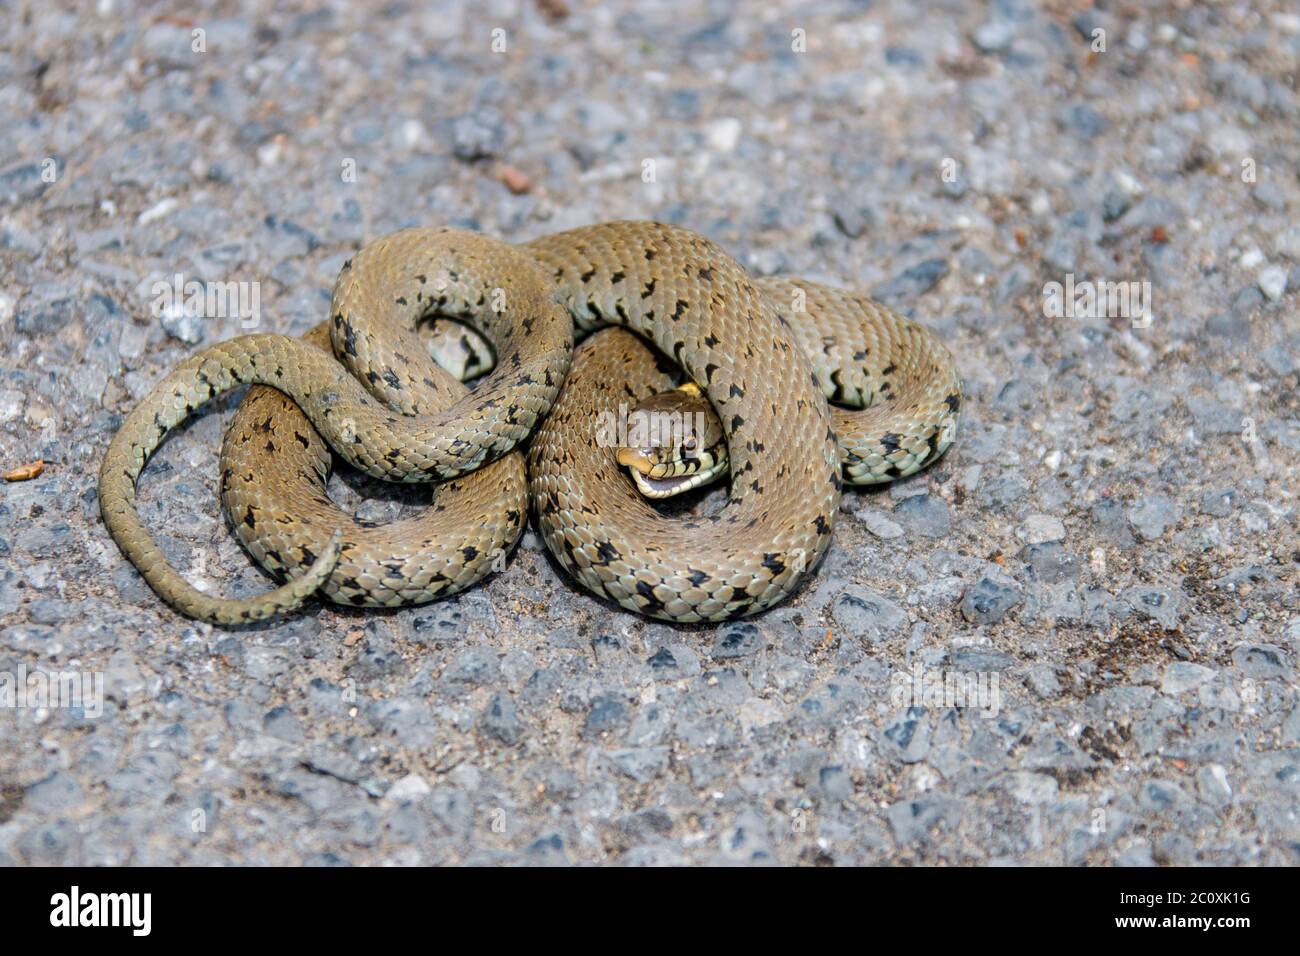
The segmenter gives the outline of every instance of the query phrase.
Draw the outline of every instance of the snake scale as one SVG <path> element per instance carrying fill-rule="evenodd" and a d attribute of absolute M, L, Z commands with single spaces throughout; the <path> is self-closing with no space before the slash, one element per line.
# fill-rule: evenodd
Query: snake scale
<path fill-rule="evenodd" d="M 226 625 L 260 620 L 293 609 L 318 590 L 336 602 L 367 607 L 419 603 L 456 593 L 486 576 L 519 540 L 531 505 L 542 538 L 558 562 L 588 589 L 638 613 L 680 622 L 723 620 L 764 611 L 793 592 L 829 547 L 843 481 L 868 485 L 910 475 L 943 454 L 955 437 L 962 391 L 952 358 L 932 332 L 861 296 L 796 279 L 755 279 L 711 241 L 687 230 L 655 222 L 610 222 L 545 236 L 518 247 L 448 228 L 402 230 L 368 244 L 344 265 L 334 289 L 329 319 L 300 339 L 260 333 L 223 341 L 185 360 L 130 412 L 111 442 L 100 470 L 100 507 L 110 534 L 160 597 L 187 615 Z M 167 433 L 204 402 L 243 383 L 253 385 L 236 413 L 222 449 L 220 487 L 225 513 L 252 557 L 285 583 L 264 595 L 240 600 L 214 597 L 192 586 L 167 562 L 135 511 L 135 485 L 146 463 Z M 684 374 L 708 402 L 725 439 L 731 478 L 727 502 L 716 514 L 670 518 L 655 509 L 620 470 L 614 450 L 595 440 L 601 414 L 642 402 L 680 383 Z M 397 482 L 436 482 L 432 504 L 419 515 L 381 525 L 357 519 L 331 502 L 325 491 L 332 451 L 368 475 Z M 472 392 L 434 362 L 416 327 L 429 314 L 468 322 L 491 342 L 497 363 Z M 574 326 L 591 335 L 574 350 Z"/>

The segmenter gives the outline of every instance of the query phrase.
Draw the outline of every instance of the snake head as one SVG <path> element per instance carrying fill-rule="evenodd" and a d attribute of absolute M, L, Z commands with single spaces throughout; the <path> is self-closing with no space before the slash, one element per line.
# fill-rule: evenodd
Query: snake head
<path fill-rule="evenodd" d="M 711 483 L 726 474 L 729 468 L 728 452 L 721 424 L 711 406 L 694 383 L 688 383 L 678 388 L 651 396 L 640 403 L 628 414 L 625 441 L 616 451 L 616 460 L 629 471 L 638 489 L 645 497 L 657 499 L 671 497 Z"/>

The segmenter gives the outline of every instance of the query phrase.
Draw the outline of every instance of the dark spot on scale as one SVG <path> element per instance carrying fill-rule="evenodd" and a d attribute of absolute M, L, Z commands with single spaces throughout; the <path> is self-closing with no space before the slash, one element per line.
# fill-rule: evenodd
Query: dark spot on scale
<path fill-rule="evenodd" d="M 944 403 L 949 407 L 950 411 L 954 413 L 958 412 L 961 404 L 961 398 L 959 394 L 953 394 L 948 396 L 944 399 Z"/>
<path fill-rule="evenodd" d="M 831 372 L 829 378 L 834 387 L 834 396 L 838 398 L 845 394 L 845 387 L 840 378 L 842 370 L 837 368 Z"/>
<path fill-rule="evenodd" d="M 357 357 L 356 342 L 356 333 L 349 320 L 343 323 L 344 341 L 344 349 L 347 354 L 353 357 Z"/>
<path fill-rule="evenodd" d="M 744 419 L 739 415 L 734 415 L 731 421 L 731 428 L 733 433 L 739 430 L 744 423 Z"/>
<path fill-rule="evenodd" d="M 621 558 L 621 554 L 615 546 L 610 541 L 601 541 L 597 547 L 597 553 L 603 564 L 607 565 L 611 562 Z"/>
<path fill-rule="evenodd" d="M 479 551 L 473 546 L 466 546 L 461 552 L 466 562 L 474 561 L 479 555 Z"/>
<path fill-rule="evenodd" d="M 881 437 L 881 445 L 889 452 L 893 452 L 899 449 L 902 436 L 896 433 L 888 433 Z"/>
<path fill-rule="evenodd" d="M 785 570 L 786 566 L 777 553 L 765 553 L 762 564 L 767 569 L 775 576 L 780 574 Z"/>
<path fill-rule="evenodd" d="M 688 568 L 689 574 L 688 576 L 693 585 L 700 586 L 711 580 L 711 576 L 702 570 Z"/>
<path fill-rule="evenodd" d="M 644 252 L 644 257 L 646 261 L 653 261 L 658 251 L 651 247 L 647 247 Z"/>
<path fill-rule="evenodd" d="M 408 304 L 406 297 L 399 296 L 394 300 L 396 304 L 404 306 Z"/>
<path fill-rule="evenodd" d="M 730 397 L 743 397 L 745 393 L 743 389 L 733 383 L 729 390 Z"/>
<path fill-rule="evenodd" d="M 299 433 L 295 432 L 294 435 L 295 439 L 302 444 L 304 448 L 309 448 L 309 441 L 307 437 Z"/>
<path fill-rule="evenodd" d="M 641 298 L 644 299 L 649 298 L 654 292 L 658 278 L 652 278 L 647 282 L 645 284 L 641 292 Z"/>
<path fill-rule="evenodd" d="M 580 278 L 584 284 L 590 282 L 592 278 L 596 275 L 597 269 L 594 267 L 588 271 L 581 274 Z"/>
<path fill-rule="evenodd" d="M 392 368 L 385 369 L 384 377 L 387 383 L 393 388 L 399 390 L 402 388 L 401 381 L 395 372 Z"/>
<path fill-rule="evenodd" d="M 610 283 L 616 283 L 621 282 L 626 278 L 624 270 L 617 270 L 610 277 Z"/>
<path fill-rule="evenodd" d="M 255 528 L 255 519 L 253 513 L 253 508 L 250 504 L 247 509 L 243 521 L 244 524 L 251 528 Z"/>
<path fill-rule="evenodd" d="M 929 451 L 923 464 L 927 464 L 934 460 L 939 455 L 938 441 L 939 443 L 939 431 L 936 429 L 930 436 L 928 440 Z"/>
<path fill-rule="evenodd" d="M 896 365 L 890 364 L 882 370 L 882 375 L 888 375 L 893 374 L 896 370 Z"/>
<path fill-rule="evenodd" d="M 689 307 L 689 302 L 680 299 L 676 301 L 674 312 L 671 317 L 674 320 L 678 320 Z"/>
<path fill-rule="evenodd" d="M 653 589 L 646 581 L 637 581 L 637 594 L 646 600 L 642 610 L 649 612 L 661 610 L 664 608 L 662 601 L 655 596 Z"/>
<path fill-rule="evenodd" d="M 703 342 L 707 347 L 712 348 L 718 344 L 720 340 L 711 333 L 703 339 Z"/>
<path fill-rule="evenodd" d="M 831 526 L 827 521 L 825 516 L 819 514 L 814 523 L 819 535 L 829 535 L 831 532 Z"/>
<path fill-rule="evenodd" d="M 698 277 L 706 281 L 712 282 L 713 276 L 713 271 L 711 267 L 703 267 L 698 270 Z"/>

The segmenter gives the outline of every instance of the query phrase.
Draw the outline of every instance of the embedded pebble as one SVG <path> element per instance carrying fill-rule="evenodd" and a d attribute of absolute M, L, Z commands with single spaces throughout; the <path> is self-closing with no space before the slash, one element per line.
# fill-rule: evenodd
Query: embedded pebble
<path fill-rule="evenodd" d="M 1163 693 L 1175 695 L 1196 689 L 1217 677 L 1217 671 L 1212 668 L 1186 661 L 1177 661 L 1166 666 L 1162 675 L 1160 686 Z"/>
<path fill-rule="evenodd" d="M 951 526 L 951 510 L 947 503 L 940 498 L 926 493 L 906 498 L 897 504 L 893 513 L 903 527 L 919 535 L 930 538 L 943 538 L 949 533 Z"/>
<path fill-rule="evenodd" d="M 1009 611 L 1020 603 L 1022 597 L 1015 587 L 985 576 L 968 588 L 961 602 L 960 609 L 963 617 L 971 623 L 984 624 L 992 624 L 1001 621 Z"/>
<path fill-rule="evenodd" d="M 853 637 L 864 638 L 873 643 L 878 643 L 899 634 L 907 624 L 908 619 L 906 613 L 891 601 L 868 589 L 852 585 L 836 599 L 832 607 L 832 618 Z"/>
<path fill-rule="evenodd" d="M 1029 544 L 1039 544 L 1063 541 L 1066 533 L 1064 524 L 1060 519 L 1052 516 L 1040 514 L 1028 515 L 1016 533 L 1019 538 Z"/>
<path fill-rule="evenodd" d="M 860 511 L 857 515 L 869 532 L 879 539 L 890 540 L 900 537 L 904 534 L 903 528 L 878 511 Z"/>
<path fill-rule="evenodd" d="M 1127 514 L 1130 524 L 1145 541 L 1152 541 L 1160 539 L 1169 527 L 1176 523 L 1181 517 L 1182 507 L 1169 496 L 1157 494 L 1142 497 L 1128 510 Z"/>
<path fill-rule="evenodd" d="M 975 32 L 972 38 L 975 44 L 982 52 L 989 53 L 1001 52 L 1009 48 L 1015 36 L 1014 24 L 1004 20 L 994 20 L 981 25 Z"/>
<path fill-rule="evenodd" d="M 1279 301 L 1286 292 L 1288 284 L 1287 270 L 1283 267 L 1278 265 L 1271 265 L 1259 271 L 1257 282 L 1260 290 L 1270 301 Z"/>
<path fill-rule="evenodd" d="M 485 107 L 455 118 L 451 123 L 452 150 L 455 156 L 461 160 L 470 161 L 496 156 L 504 144 L 506 134 L 504 118 L 498 109 L 490 107 Z"/>
<path fill-rule="evenodd" d="M 183 309 L 170 309 L 163 312 L 160 319 L 163 329 L 172 337 L 188 344 L 197 344 L 203 341 L 206 336 L 206 326 L 204 318 L 198 315 L 188 312 Z"/>

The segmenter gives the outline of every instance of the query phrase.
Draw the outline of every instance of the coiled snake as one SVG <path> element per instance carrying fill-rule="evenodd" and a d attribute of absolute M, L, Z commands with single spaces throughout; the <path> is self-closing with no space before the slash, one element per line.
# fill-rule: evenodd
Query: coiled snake
<path fill-rule="evenodd" d="M 589 589 L 631 610 L 675 621 L 716 621 L 759 612 L 784 599 L 813 570 L 829 545 L 843 480 L 866 485 L 909 475 L 941 455 L 954 438 L 962 392 L 951 357 L 930 331 L 863 297 L 794 279 L 754 279 L 708 239 L 679 228 L 652 222 L 610 222 L 547 236 L 517 247 L 452 229 L 408 229 L 370 243 L 345 265 L 334 288 L 330 319 L 301 339 L 258 333 L 221 342 L 183 361 L 127 416 L 104 456 L 99 488 L 102 515 L 114 539 L 158 594 L 184 614 L 227 625 L 259 620 L 292 609 L 317 590 L 338 603 L 373 606 L 420 603 L 460 591 L 484 577 L 519 539 L 531 503 L 542 538 L 559 563 Z M 135 482 L 168 431 L 210 397 L 251 382 L 223 446 L 220 485 L 225 512 L 251 555 L 287 583 L 252 600 L 223 599 L 197 590 L 167 563 L 135 512 Z M 602 415 L 635 406 L 679 383 L 678 366 L 716 414 L 731 471 L 730 496 L 719 513 L 670 519 L 652 507 L 618 466 L 641 455 L 597 442 Z M 431 507 L 416 517 L 378 526 L 343 512 L 324 494 L 333 450 L 367 474 L 398 482 L 438 482 Z M 483 332 L 496 351 L 496 366 L 472 392 L 437 366 L 416 330 L 418 320 L 432 313 L 467 321 Z M 583 331 L 606 328 L 573 349 L 574 322 Z M 519 444 L 534 432 L 525 469 Z"/>

